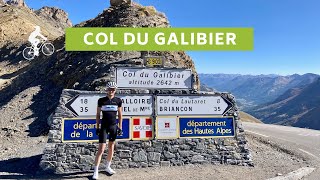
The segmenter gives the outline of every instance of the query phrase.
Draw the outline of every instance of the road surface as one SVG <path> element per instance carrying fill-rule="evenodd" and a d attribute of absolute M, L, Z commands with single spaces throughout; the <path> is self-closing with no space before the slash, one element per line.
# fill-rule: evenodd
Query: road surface
<path fill-rule="evenodd" d="M 308 177 L 305 179 L 320 179 L 320 131 L 301 128 L 292 127 L 276 125 L 265 124 L 251 123 L 243 122 L 243 127 L 244 125 L 245 132 L 256 135 L 256 136 L 260 136 L 275 142 L 280 143 L 295 150 L 295 152 L 299 152 L 310 158 L 313 162 L 313 166 L 317 169 Z"/>

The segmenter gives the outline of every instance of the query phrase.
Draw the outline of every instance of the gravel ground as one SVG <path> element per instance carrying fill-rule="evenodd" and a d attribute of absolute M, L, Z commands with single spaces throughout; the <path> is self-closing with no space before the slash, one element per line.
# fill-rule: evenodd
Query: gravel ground
<path fill-rule="evenodd" d="M 276 175 L 284 175 L 300 168 L 309 166 L 308 161 L 289 153 L 289 152 L 268 143 L 265 143 L 265 140 L 255 136 L 248 135 L 247 138 L 249 142 L 255 165 L 255 167 L 248 167 L 227 165 L 193 165 L 178 167 L 145 168 L 135 169 L 125 169 L 117 170 L 117 174 L 108 177 L 104 172 L 100 172 L 100 179 L 115 179 L 119 180 L 126 179 L 130 180 L 137 179 L 163 180 L 172 179 L 229 179 L 265 179 L 278 176 Z M 87 179 L 91 179 L 92 173 L 73 173 L 61 175 L 45 175 L 35 174 L 38 167 L 37 163 L 39 162 L 41 157 L 38 153 L 34 152 L 35 156 L 27 156 L 19 158 L 0 161 L 0 179 L 80 179 L 78 180 Z M 41 150 L 42 146 L 39 146 L 39 150 Z M 1 166 L 5 164 L 7 166 Z"/>
<path fill-rule="evenodd" d="M 1 139 L 0 150 L 0 159 L 10 159 L 20 157 L 27 157 L 36 154 L 42 153 L 42 148 L 45 144 L 48 139 L 44 136 L 38 136 L 30 137 L 31 132 L 36 128 L 32 125 L 36 118 L 33 116 L 33 112 L 30 107 L 31 107 L 33 103 L 32 100 L 33 96 L 37 94 L 40 90 L 40 87 L 35 87 L 29 88 L 14 97 L 9 103 L 4 106 L 0 108 L 1 119 L 0 124 L 0 135 Z"/>

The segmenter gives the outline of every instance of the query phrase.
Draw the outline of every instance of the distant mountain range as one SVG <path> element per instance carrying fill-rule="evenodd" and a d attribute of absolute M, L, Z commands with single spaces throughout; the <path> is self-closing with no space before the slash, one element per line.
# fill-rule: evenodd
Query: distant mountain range
<path fill-rule="evenodd" d="M 218 91 L 225 91 L 230 92 L 235 95 L 242 108 L 245 110 L 248 110 L 256 106 L 268 103 L 274 101 L 290 89 L 295 88 L 299 88 L 304 87 L 310 84 L 320 77 L 319 75 L 308 73 L 309 74 L 300 75 L 296 74 L 287 76 L 273 75 L 251 75 L 229 74 L 199 74 L 200 80 L 205 85 Z"/>
<path fill-rule="evenodd" d="M 235 95 L 241 109 L 248 112 L 265 123 L 270 123 L 294 126 L 299 127 L 303 127 L 320 130 L 320 120 L 319 116 L 320 112 L 320 75 L 310 74 L 298 75 L 296 74 L 287 76 L 271 75 L 249 75 L 227 74 L 199 74 L 200 81 L 208 87 L 221 91 L 228 91 Z"/>
<path fill-rule="evenodd" d="M 286 92 L 281 96 L 271 103 L 269 103 L 266 105 L 258 107 L 250 112 L 250 113 L 259 118 L 264 122 L 269 123 L 273 123 L 285 125 L 289 125 L 299 127 L 305 127 L 320 130 L 320 116 L 319 118 L 320 110 L 320 77 L 316 81 L 304 88 L 295 88 L 291 89 Z"/>

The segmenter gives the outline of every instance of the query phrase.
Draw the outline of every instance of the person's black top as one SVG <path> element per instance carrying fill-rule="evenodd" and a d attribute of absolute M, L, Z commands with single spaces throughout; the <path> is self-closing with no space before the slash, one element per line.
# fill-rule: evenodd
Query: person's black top
<path fill-rule="evenodd" d="M 110 99 L 106 96 L 107 97 L 100 98 L 98 101 L 98 107 L 101 107 L 102 115 L 102 120 L 101 124 L 104 125 L 112 125 L 117 123 L 116 118 L 117 113 L 118 109 L 118 107 L 121 107 L 122 105 L 122 101 L 120 98 L 114 97 L 111 99 Z"/>

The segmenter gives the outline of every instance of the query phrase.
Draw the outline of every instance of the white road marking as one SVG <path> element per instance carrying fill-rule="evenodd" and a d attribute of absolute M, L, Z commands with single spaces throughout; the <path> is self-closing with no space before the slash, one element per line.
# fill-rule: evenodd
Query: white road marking
<path fill-rule="evenodd" d="M 267 179 L 270 180 L 286 180 L 301 179 L 306 176 L 313 172 L 315 169 L 316 168 L 303 167 L 305 168 L 301 168 L 295 171 L 291 172 L 284 176 L 280 176 L 273 178 Z"/>
<path fill-rule="evenodd" d="M 315 155 L 305 150 L 299 148 L 299 150 L 309 155 L 314 157 L 318 158 L 320 158 Z"/>
<path fill-rule="evenodd" d="M 296 132 L 298 130 L 292 129 L 284 129 L 278 128 L 276 129 L 281 129 L 281 131 L 290 132 Z"/>
<path fill-rule="evenodd" d="M 273 138 L 279 139 L 283 141 L 292 142 L 292 141 L 285 139 L 277 137 L 275 137 Z"/>
<path fill-rule="evenodd" d="M 258 133 L 252 131 L 246 130 L 244 131 L 247 132 L 259 135 L 265 137 L 269 137 L 269 136 Z"/>
<path fill-rule="evenodd" d="M 304 136 L 308 136 L 315 137 L 320 136 L 320 134 L 304 133 L 301 133 L 297 135 Z"/>

